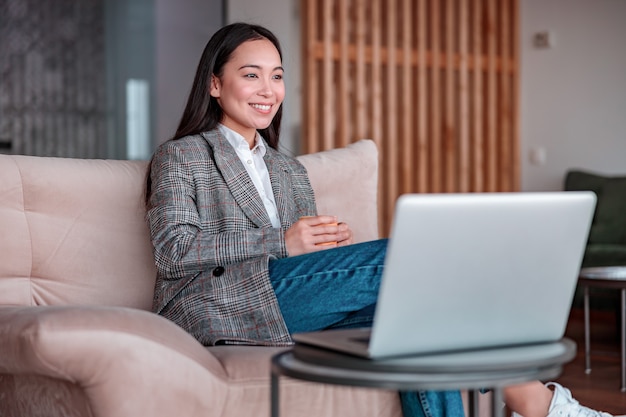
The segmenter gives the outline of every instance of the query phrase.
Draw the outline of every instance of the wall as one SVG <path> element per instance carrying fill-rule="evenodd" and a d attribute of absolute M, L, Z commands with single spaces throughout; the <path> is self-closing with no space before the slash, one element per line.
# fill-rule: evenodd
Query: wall
<path fill-rule="evenodd" d="M 626 174 L 626 62 L 626 48 L 623 43 L 626 38 L 626 0 L 520 0 L 521 118 L 522 191 L 560 190 L 566 170 L 572 167 L 583 168 L 611 174 Z M 268 26 L 277 33 L 284 45 L 288 68 L 286 109 L 289 113 L 289 125 L 284 133 L 297 141 L 300 121 L 300 70 L 299 66 L 300 52 L 299 0 L 269 0 L 265 3 L 254 0 L 228 0 L 228 21 L 252 20 Z M 532 33 L 549 29 L 554 39 L 554 46 L 549 49 L 535 49 L 532 45 Z M 538 151 L 539 160 L 544 150 L 545 164 L 533 164 L 530 159 L 531 151 Z"/>
<path fill-rule="evenodd" d="M 624 44 L 626 37 L 626 0 L 520 0 L 521 27 L 520 42 L 521 64 L 521 120 L 522 190 L 528 191 L 560 190 L 563 178 L 569 168 L 581 168 L 609 174 L 626 174 L 626 48 Z M 532 46 L 532 33 L 548 30 L 554 39 L 554 47 L 547 49 L 537 49 Z M 541 159 L 541 151 L 545 152 L 545 164 L 531 162 L 533 151 Z"/>
<path fill-rule="evenodd" d="M 155 115 L 153 140 L 156 145 L 170 138 L 174 134 L 187 99 L 201 54 L 211 35 L 221 27 L 224 20 L 224 9 L 222 0 L 154 0 L 155 6 L 155 76 L 156 80 L 155 95 Z"/>

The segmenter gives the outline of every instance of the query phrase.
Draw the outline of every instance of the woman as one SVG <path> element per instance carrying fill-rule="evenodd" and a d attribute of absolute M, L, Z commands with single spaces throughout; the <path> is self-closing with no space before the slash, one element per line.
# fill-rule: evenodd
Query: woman
<path fill-rule="evenodd" d="M 313 192 L 305 168 L 298 162 L 277 152 L 285 87 L 279 42 L 269 30 L 258 26 L 239 23 L 223 27 L 210 39 L 202 55 L 186 107 L 175 136 L 160 146 L 154 154 L 147 177 L 146 195 L 147 215 L 158 273 L 155 291 L 154 310 L 184 328 L 205 345 L 228 344 L 289 345 L 290 333 L 340 327 L 371 325 L 386 249 L 386 240 L 354 244 L 350 227 L 333 216 L 317 214 Z M 610 416 L 579 406 L 566 389 L 556 385 L 554 392 L 538 382 L 506 388 L 504 396 L 509 408 L 526 417 L 564 415 Z M 460 395 L 457 391 L 429 392 L 401 394 L 404 415 L 409 416 L 464 415 Z"/>

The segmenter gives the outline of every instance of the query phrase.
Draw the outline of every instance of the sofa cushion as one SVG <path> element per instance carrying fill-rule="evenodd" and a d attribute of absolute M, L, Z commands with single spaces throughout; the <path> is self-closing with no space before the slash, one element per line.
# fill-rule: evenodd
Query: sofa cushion
<path fill-rule="evenodd" d="M 339 221 L 347 222 L 352 228 L 355 242 L 362 242 L 379 238 L 378 229 L 377 198 L 378 170 L 378 152 L 375 143 L 371 140 L 364 139 L 341 148 L 309 154 L 298 157 L 300 161 L 307 169 L 315 193 L 318 213 L 338 216 Z"/>
<path fill-rule="evenodd" d="M 573 170 L 567 173 L 565 183 L 565 190 L 569 191 L 590 190 L 596 194 L 598 199 L 589 237 L 589 244 L 626 244 L 626 176 L 605 176 L 583 171 Z"/>
<path fill-rule="evenodd" d="M 280 380 L 280 393 L 281 415 L 345 416 L 349 415 L 362 416 L 371 415 L 395 417 L 401 416 L 401 408 L 396 391 L 350 386 L 343 386 L 308 382 L 282 376 Z M 226 373 L 229 387 L 228 402 L 225 407 L 224 415 L 236 417 L 245 416 L 262 415 L 269 410 L 270 388 L 268 382 L 272 356 L 286 348 L 251 346 L 213 346 L 206 349 L 221 363 Z"/>

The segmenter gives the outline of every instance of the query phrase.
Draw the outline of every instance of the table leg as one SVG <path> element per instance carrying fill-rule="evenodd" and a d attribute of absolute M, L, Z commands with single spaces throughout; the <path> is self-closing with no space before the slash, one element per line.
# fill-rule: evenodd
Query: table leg
<path fill-rule="evenodd" d="M 622 288 L 622 323 L 621 322 L 622 334 L 622 385 L 620 388 L 622 392 L 626 392 L 626 326 L 626 288 Z"/>
<path fill-rule="evenodd" d="M 585 349 L 585 373 L 589 375 L 591 371 L 590 360 L 590 326 L 589 291 L 589 287 L 585 285 L 584 290 L 584 327 Z"/>
<path fill-rule="evenodd" d="M 270 412 L 271 417 L 279 417 L 279 406 L 280 408 L 279 399 L 279 382 L 278 377 L 272 370 L 271 375 L 270 387 L 271 405 L 271 414 Z"/>
<path fill-rule="evenodd" d="M 492 396 L 492 402 L 491 406 L 492 410 L 491 417 L 504 417 L 503 396 L 502 388 L 494 388 L 491 390 Z"/>
<path fill-rule="evenodd" d="M 468 417 L 478 417 L 479 415 L 479 409 L 478 400 L 479 392 L 476 390 L 468 390 Z"/>

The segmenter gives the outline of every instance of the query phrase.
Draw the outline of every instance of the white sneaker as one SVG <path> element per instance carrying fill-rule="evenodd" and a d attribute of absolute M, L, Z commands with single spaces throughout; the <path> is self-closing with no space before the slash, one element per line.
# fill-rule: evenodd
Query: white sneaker
<path fill-rule="evenodd" d="M 549 409 L 548 417 L 614 417 L 610 414 L 605 412 L 596 411 L 581 405 L 572 396 L 570 390 L 554 382 L 551 382 L 545 385 L 554 387 L 554 394 Z"/>
<path fill-rule="evenodd" d="M 615 417 L 608 413 L 596 411 L 581 405 L 573 398 L 569 389 L 563 387 L 557 383 L 551 382 L 546 384 L 547 387 L 554 386 L 554 392 L 552 400 L 550 404 L 547 417 Z M 523 417 L 513 411 L 512 417 Z"/>

